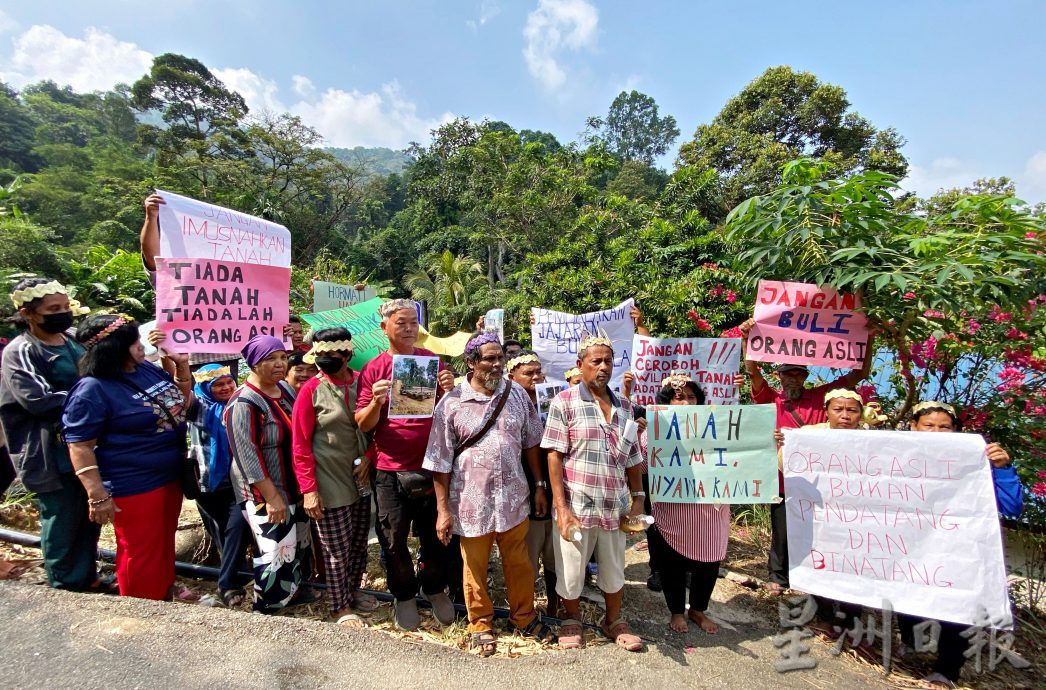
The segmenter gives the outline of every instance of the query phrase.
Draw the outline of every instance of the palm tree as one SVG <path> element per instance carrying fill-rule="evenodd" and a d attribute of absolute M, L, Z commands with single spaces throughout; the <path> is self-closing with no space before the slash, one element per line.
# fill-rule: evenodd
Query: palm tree
<path fill-rule="evenodd" d="M 481 264 L 468 256 L 455 256 L 447 249 L 441 254 L 429 257 L 430 263 L 426 267 L 423 260 L 419 260 L 418 270 L 406 276 L 405 283 L 415 300 L 423 300 L 427 302 L 433 315 L 431 322 L 432 330 L 470 330 L 483 311 L 480 298 L 488 292 L 486 278 Z"/>

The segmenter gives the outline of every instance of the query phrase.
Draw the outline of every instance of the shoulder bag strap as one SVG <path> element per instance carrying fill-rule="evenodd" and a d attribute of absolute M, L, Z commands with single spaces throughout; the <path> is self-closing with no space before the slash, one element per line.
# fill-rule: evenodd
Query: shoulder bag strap
<path fill-rule="evenodd" d="M 796 423 L 799 428 L 804 427 L 805 423 L 795 409 L 790 400 L 784 399 L 782 403 L 785 409 L 790 415 Z"/>
<path fill-rule="evenodd" d="M 466 450 L 480 441 L 493 426 L 503 409 L 511 392 L 513 383 L 510 381 L 506 381 L 507 386 L 505 391 L 501 396 L 497 405 L 485 424 L 475 433 L 454 449 L 454 457 L 457 457 Z"/>

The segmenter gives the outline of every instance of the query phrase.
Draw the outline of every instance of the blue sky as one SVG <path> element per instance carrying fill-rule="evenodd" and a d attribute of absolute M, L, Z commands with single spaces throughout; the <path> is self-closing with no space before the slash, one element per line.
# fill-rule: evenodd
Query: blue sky
<path fill-rule="evenodd" d="M 153 55 L 172 51 L 196 57 L 244 95 L 254 110 L 293 111 L 321 132 L 329 144 L 402 147 L 411 140 L 425 141 L 430 128 L 455 115 L 504 120 L 516 128 L 549 130 L 565 142 L 576 138 L 588 115 L 603 114 L 619 90 L 635 88 L 654 97 L 664 113 L 677 117 L 684 142 L 748 82 L 771 65 L 787 64 L 844 87 L 854 108 L 879 127 L 894 126 L 909 140 L 904 150 L 913 167 L 906 186 L 925 195 L 939 187 L 964 186 L 979 177 L 1007 175 L 1018 181 L 1018 195 L 1032 203 L 1046 199 L 1046 3 L 1033 0 L 985 2 L 942 0 L 867 3 L 699 2 L 564 0 L 384 0 L 380 2 L 271 2 L 183 0 L 167 4 L 120 1 L 67 2 L 61 1 L 10 4 L 0 11 L 0 78 L 16 86 L 48 77 L 81 90 L 106 89 L 117 81 L 132 81 L 146 70 Z"/>

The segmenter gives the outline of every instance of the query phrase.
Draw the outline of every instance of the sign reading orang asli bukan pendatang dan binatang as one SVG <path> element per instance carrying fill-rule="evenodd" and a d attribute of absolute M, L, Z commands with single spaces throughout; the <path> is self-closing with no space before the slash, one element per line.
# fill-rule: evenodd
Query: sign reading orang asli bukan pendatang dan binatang
<path fill-rule="evenodd" d="M 867 319 L 859 311 L 861 304 L 858 296 L 851 293 L 840 293 L 828 286 L 776 281 L 760 281 L 753 314 L 755 323 L 748 336 L 746 359 L 757 361 L 824 366 L 835 368 L 856 369 L 863 365 L 868 344 Z"/>

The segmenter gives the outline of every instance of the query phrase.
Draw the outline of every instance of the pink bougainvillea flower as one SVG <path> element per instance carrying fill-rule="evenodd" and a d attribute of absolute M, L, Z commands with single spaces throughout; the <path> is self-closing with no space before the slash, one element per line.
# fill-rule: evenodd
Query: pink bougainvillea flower
<path fill-rule="evenodd" d="M 1037 497 L 1046 498 L 1046 482 L 1036 482 L 1032 487 L 1032 493 Z"/>
<path fill-rule="evenodd" d="M 1027 334 L 1019 330 L 1015 327 L 1011 327 L 1006 333 L 1006 337 L 1012 340 L 1027 340 L 1028 336 Z"/>
<path fill-rule="evenodd" d="M 735 292 L 731 290 L 727 290 L 726 295 L 726 301 L 731 304 L 736 303 L 737 296 Z"/>
<path fill-rule="evenodd" d="M 710 323 L 704 319 L 700 318 L 695 319 L 695 323 L 697 327 L 701 331 L 709 331 L 713 328 Z"/>
<path fill-rule="evenodd" d="M 1036 232 L 1032 232 L 1030 231 L 1025 233 L 1025 238 L 1030 239 L 1036 239 L 1038 236 Z"/>
<path fill-rule="evenodd" d="M 735 327 L 725 330 L 721 333 L 719 337 L 724 338 L 743 338 L 743 335 L 739 327 Z"/>
<path fill-rule="evenodd" d="M 902 296 L 904 300 L 912 300 L 916 298 L 916 294 L 914 292 L 908 291 Z"/>

